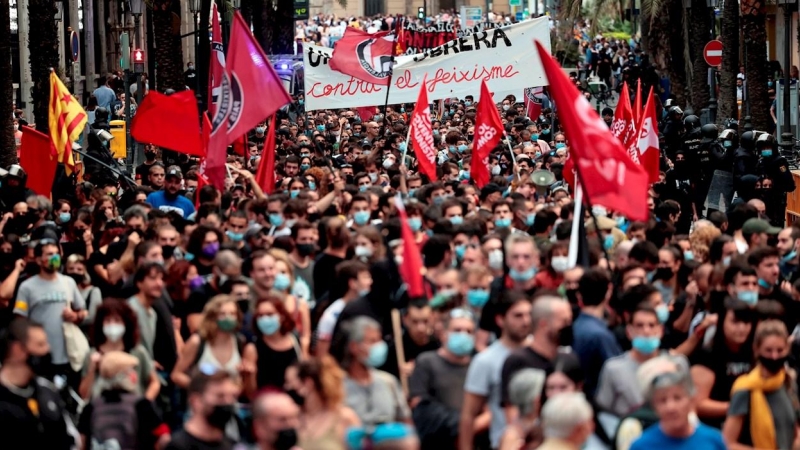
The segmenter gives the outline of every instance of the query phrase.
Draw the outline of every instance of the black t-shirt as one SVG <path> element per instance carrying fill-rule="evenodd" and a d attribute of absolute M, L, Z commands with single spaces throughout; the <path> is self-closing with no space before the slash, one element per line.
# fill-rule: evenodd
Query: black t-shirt
<path fill-rule="evenodd" d="M 184 430 L 179 430 L 172 434 L 171 442 L 166 446 L 165 450 L 229 450 L 233 449 L 235 443 L 227 437 L 223 437 L 222 441 L 209 442 L 201 440 L 193 436 Z"/>
<path fill-rule="evenodd" d="M 213 272 L 213 263 L 207 266 L 203 264 L 196 259 L 191 263 L 195 266 L 196 270 L 197 269 L 199 277 L 200 276 L 207 276 L 212 274 Z"/>
<path fill-rule="evenodd" d="M 492 282 L 490 286 L 490 299 L 483 307 L 479 323 L 479 328 L 493 333 L 499 337 L 502 331 L 497 324 L 495 318 L 497 311 L 497 306 L 504 291 L 509 288 L 510 279 L 507 279 L 505 285 L 503 283 L 504 277 L 497 277 Z M 526 295 L 530 298 L 536 293 L 535 287 L 525 291 Z"/>
<path fill-rule="evenodd" d="M 313 274 L 314 282 L 314 292 L 315 298 L 320 298 L 332 288 L 336 266 L 344 260 L 343 258 L 325 253 L 323 253 L 315 262 Z"/>
<path fill-rule="evenodd" d="M 49 382 L 38 380 L 30 385 L 31 391 L 31 396 L 21 396 L 11 392 L 5 385 L 0 384 L 0 434 L 2 441 L 0 448 L 12 450 L 21 449 L 42 449 L 69 450 L 74 443 L 73 437 L 68 434 L 63 415 L 64 408 L 60 397 Z"/>
<path fill-rule="evenodd" d="M 191 292 L 184 307 L 185 316 L 192 314 L 198 314 L 202 313 L 205 306 L 211 298 L 220 293 L 210 282 L 207 282 Z"/>
<path fill-rule="evenodd" d="M 414 360 L 423 352 L 436 350 L 442 345 L 435 336 L 431 336 L 429 341 L 423 345 L 416 344 L 407 333 L 403 333 L 403 340 L 404 356 L 406 362 Z M 396 354 L 396 344 L 392 341 L 389 345 L 389 349 L 388 354 L 391 356 L 387 358 L 386 363 L 379 369 L 399 377 L 399 370 L 396 357 L 393 356 Z"/>
<path fill-rule="evenodd" d="M 136 442 L 137 448 L 142 449 L 150 449 L 154 448 L 157 436 L 153 433 L 164 423 L 156 410 L 152 402 L 145 398 L 142 398 L 135 404 L 137 429 Z M 78 431 L 89 439 L 92 437 L 92 416 L 94 408 L 93 403 L 87 403 L 81 413 L 77 427 Z M 108 401 L 113 401 L 114 398 L 119 398 L 120 391 L 105 391 L 102 395 Z"/>
<path fill-rule="evenodd" d="M 531 368 L 544 370 L 548 375 L 553 369 L 553 364 L 551 360 L 533 350 L 533 349 L 527 346 L 513 351 L 507 358 L 503 365 L 501 376 L 501 396 L 503 404 L 509 404 L 508 389 L 509 382 L 517 371 L 527 368 Z"/>
<path fill-rule="evenodd" d="M 154 165 L 155 161 L 151 164 L 143 163 L 139 165 L 135 168 L 135 176 L 136 180 L 141 180 L 141 186 L 151 186 L 149 179 L 149 172 L 150 168 Z"/>
<path fill-rule="evenodd" d="M 730 352 L 726 345 L 721 349 L 713 349 L 700 348 L 691 354 L 689 360 L 691 365 L 704 366 L 714 373 L 715 379 L 709 394 L 709 399 L 722 402 L 730 401 L 732 386 L 738 377 L 751 371 L 753 367 L 753 353 L 748 349 L 743 349 L 736 353 Z M 703 422 L 710 426 L 721 428 L 725 418 L 714 419 L 703 419 Z M 718 328 L 717 332 L 722 332 Z"/>

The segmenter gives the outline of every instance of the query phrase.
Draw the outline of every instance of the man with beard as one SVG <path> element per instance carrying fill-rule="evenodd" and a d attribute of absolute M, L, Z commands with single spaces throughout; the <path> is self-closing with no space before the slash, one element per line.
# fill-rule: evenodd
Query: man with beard
<path fill-rule="evenodd" d="M 222 369 L 209 376 L 199 371 L 193 375 L 188 388 L 188 404 L 192 416 L 185 422 L 183 429 L 172 434 L 171 442 L 166 446 L 166 450 L 187 450 L 194 449 L 217 450 L 226 450 L 234 448 L 235 441 L 228 437 L 225 432 L 227 426 L 235 416 L 235 402 L 240 389 L 230 374 Z"/>
<path fill-rule="evenodd" d="M 174 211 L 179 212 L 185 219 L 195 212 L 194 206 L 190 200 L 180 194 L 183 176 L 179 168 L 174 165 L 168 168 L 165 178 L 164 189 L 151 193 L 147 198 L 147 202 L 155 208 L 165 212 Z"/>
<path fill-rule="evenodd" d="M 72 386 L 76 385 L 79 379 L 69 364 L 63 326 L 65 322 L 80 324 L 87 315 L 83 297 L 73 279 L 57 272 L 61 266 L 61 257 L 57 241 L 48 237 L 40 240 L 33 251 L 40 269 L 39 274 L 21 282 L 14 307 L 14 314 L 29 318 L 34 322 L 42 324 L 51 347 L 52 361 L 52 372 L 48 374 L 41 373 L 37 374 L 50 379 L 55 375 L 65 376 Z"/>
<path fill-rule="evenodd" d="M 149 178 L 149 170 L 157 161 L 158 149 L 159 148 L 152 144 L 146 144 L 144 149 L 145 161 L 135 168 L 135 181 L 139 184 L 145 186 L 151 186 Z"/>

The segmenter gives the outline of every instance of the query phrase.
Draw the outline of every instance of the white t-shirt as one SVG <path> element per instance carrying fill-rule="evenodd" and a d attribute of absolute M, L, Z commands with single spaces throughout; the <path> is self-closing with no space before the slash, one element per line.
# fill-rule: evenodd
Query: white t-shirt
<path fill-rule="evenodd" d="M 331 304 L 323 313 L 318 324 L 317 331 L 317 340 L 330 341 L 338 318 L 347 303 L 342 299 L 338 299 Z"/>

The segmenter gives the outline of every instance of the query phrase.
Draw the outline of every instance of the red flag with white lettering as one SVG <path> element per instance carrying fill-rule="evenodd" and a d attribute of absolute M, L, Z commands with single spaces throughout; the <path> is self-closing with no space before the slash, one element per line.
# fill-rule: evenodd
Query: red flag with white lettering
<path fill-rule="evenodd" d="M 434 144 L 432 128 L 430 105 L 428 101 L 427 82 L 424 78 L 420 88 L 420 92 L 410 122 L 411 132 L 410 136 L 415 153 L 419 163 L 421 172 L 425 174 L 432 181 L 437 180 L 436 169 L 436 162 L 437 152 Z"/>
<path fill-rule="evenodd" d="M 659 144 L 657 126 L 657 119 L 653 91 L 651 87 L 646 105 L 643 114 L 642 121 L 639 128 L 637 144 L 637 148 L 639 155 L 639 162 L 644 167 L 648 174 L 650 183 L 658 182 L 660 174 L 659 165 Z"/>
<path fill-rule="evenodd" d="M 501 119 L 485 80 L 482 80 L 481 91 L 476 113 L 475 129 L 472 158 L 470 170 L 470 177 L 477 187 L 481 188 L 487 184 L 490 178 L 488 163 L 488 156 L 497 145 L 501 138 L 504 130 Z"/>
<path fill-rule="evenodd" d="M 535 41 L 539 56 L 551 87 L 550 91 L 554 101 L 558 106 L 562 126 L 570 142 L 570 151 L 580 177 L 581 186 L 590 204 L 603 206 L 617 211 L 631 220 L 647 220 L 649 213 L 647 205 L 648 176 L 644 169 L 627 157 L 621 145 L 585 98 L 569 80 L 559 65 L 539 42 Z"/>
<path fill-rule="evenodd" d="M 388 32 L 382 32 L 371 34 L 352 27 L 347 27 L 342 38 L 336 41 L 329 65 L 331 69 L 360 80 L 379 85 L 388 86 L 392 70 L 394 50 L 394 37 Z"/>
<path fill-rule="evenodd" d="M 624 82 L 622 88 L 611 129 L 613 135 L 623 144 L 627 133 L 628 125 L 633 121 L 629 91 L 627 84 L 627 82 Z"/>
<path fill-rule="evenodd" d="M 225 56 L 222 41 L 218 10 L 216 3 L 212 0 L 211 22 L 212 26 L 211 41 L 211 46 L 209 74 L 209 94 L 208 98 L 209 106 L 208 110 L 212 118 L 216 112 L 216 102 L 220 91 L 225 64 Z"/>

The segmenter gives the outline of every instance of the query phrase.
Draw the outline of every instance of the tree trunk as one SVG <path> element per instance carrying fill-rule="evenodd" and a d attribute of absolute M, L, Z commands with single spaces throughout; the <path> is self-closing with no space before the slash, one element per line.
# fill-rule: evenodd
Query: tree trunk
<path fill-rule="evenodd" d="M 746 95 L 749 102 L 751 122 L 755 130 L 769 130 L 771 119 L 769 112 L 770 104 L 767 91 L 767 85 L 769 72 L 767 58 L 766 35 L 766 5 L 764 0 L 744 0 L 741 4 L 741 23 L 744 36 L 746 81 L 747 91 Z"/>
<path fill-rule="evenodd" d="M 0 0 L 0 110 L 5 112 L 0 118 L 0 166 L 5 168 L 17 161 L 16 148 L 14 136 L 12 114 L 8 112 L 12 110 L 13 94 L 11 59 L 10 12 L 9 0 Z"/>
<path fill-rule="evenodd" d="M 724 0 L 721 22 L 721 40 L 724 44 L 722 63 L 720 74 L 719 97 L 718 95 L 719 107 L 717 117 L 717 124 L 722 126 L 725 120 L 732 118 L 738 118 L 738 109 L 736 95 L 736 74 L 738 73 L 739 55 L 739 6 L 737 0 Z"/>
<path fill-rule="evenodd" d="M 667 23 L 667 36 L 669 63 L 667 64 L 669 77 L 671 88 L 671 92 L 675 97 L 678 105 L 686 105 L 689 99 L 688 75 L 686 67 L 687 66 L 686 43 L 683 31 L 685 15 L 681 0 L 666 0 L 667 15 L 666 19 Z"/>
<path fill-rule="evenodd" d="M 155 57 L 157 68 L 156 85 L 158 91 L 163 92 L 169 88 L 179 92 L 186 88 L 183 76 L 183 58 L 180 37 L 180 6 L 178 2 L 173 0 L 156 0 L 153 4 L 153 21 L 155 48 Z"/>
<path fill-rule="evenodd" d="M 33 103 L 33 112 L 37 130 L 45 134 L 49 134 L 48 117 L 49 89 L 49 78 L 51 69 L 58 70 L 58 39 L 54 17 L 57 11 L 53 0 L 30 0 L 28 10 L 30 24 L 35 27 L 29 35 L 30 65 L 33 84 L 31 91 Z"/>
<path fill-rule="evenodd" d="M 698 116 L 700 114 L 700 110 L 707 107 L 709 102 L 708 66 L 704 58 L 704 48 L 709 40 L 711 25 L 709 8 L 705 4 L 705 0 L 693 0 L 691 9 L 688 13 L 689 25 L 689 44 L 690 48 L 692 65 L 691 84 L 691 105 Z"/>
<path fill-rule="evenodd" d="M 273 54 L 294 54 L 293 42 L 294 38 L 294 0 L 276 0 L 276 15 L 275 40 L 273 43 Z"/>
<path fill-rule="evenodd" d="M 276 17 L 276 13 L 273 0 L 252 0 L 253 4 L 253 24 L 254 34 L 263 51 L 268 55 L 272 53 L 275 31 Z"/>

